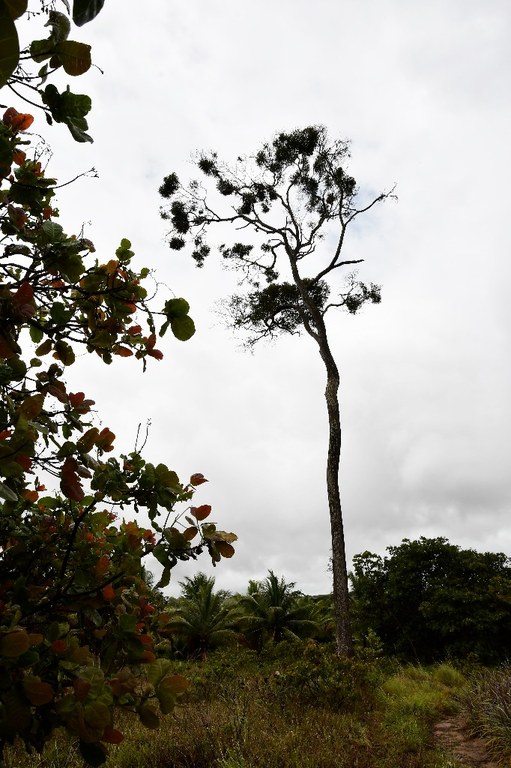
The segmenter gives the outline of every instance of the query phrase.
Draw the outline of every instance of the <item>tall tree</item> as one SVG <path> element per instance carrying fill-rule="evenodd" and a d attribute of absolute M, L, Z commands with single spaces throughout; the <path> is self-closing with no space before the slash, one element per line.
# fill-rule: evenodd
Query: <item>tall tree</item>
<path fill-rule="evenodd" d="M 355 180 L 344 168 L 349 155 L 347 142 L 339 140 L 330 141 L 324 127 L 311 126 L 288 133 L 280 133 L 253 156 L 241 159 L 232 167 L 220 161 L 215 153 L 201 154 L 196 161 L 204 179 L 183 186 L 174 172 L 166 177 L 160 188 L 161 197 L 170 202 L 162 207 L 162 217 L 172 222 L 168 245 L 175 250 L 181 250 L 189 240 L 192 245 L 192 257 L 201 268 L 212 249 L 206 238 L 211 227 L 218 224 L 223 234 L 228 224 L 251 235 L 246 241 L 220 245 L 219 251 L 227 265 L 240 271 L 242 291 L 231 297 L 227 305 L 229 319 L 234 328 L 249 331 L 249 344 L 285 333 L 295 334 L 305 331 L 315 342 L 326 371 L 325 394 L 329 426 L 326 478 L 332 542 L 333 583 L 338 653 L 345 656 L 352 653 L 345 546 L 339 482 L 341 427 L 338 395 L 340 375 L 327 335 L 326 315 L 330 310 L 342 308 L 353 314 L 367 301 L 380 302 L 380 288 L 375 284 L 365 285 L 348 272 L 342 285 L 338 274 L 363 260 L 344 257 L 345 233 L 355 220 L 392 194 L 388 191 L 360 204 Z"/>

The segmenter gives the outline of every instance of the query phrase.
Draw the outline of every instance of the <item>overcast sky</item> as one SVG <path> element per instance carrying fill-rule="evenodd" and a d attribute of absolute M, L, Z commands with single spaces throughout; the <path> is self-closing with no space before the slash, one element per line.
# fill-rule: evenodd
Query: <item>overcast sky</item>
<path fill-rule="evenodd" d="M 91 43 L 97 69 L 71 83 L 74 90 L 92 95 L 91 146 L 76 145 L 61 125 L 46 132 L 56 150 L 51 169 L 62 181 L 94 165 L 100 180 L 82 180 L 60 193 L 61 222 L 69 233 L 84 227 L 104 260 L 110 259 L 122 236 L 131 239 L 140 266 L 154 267 L 165 291 L 188 298 L 197 327 L 196 337 L 184 344 L 165 336 L 165 358 L 142 375 L 130 359 L 108 369 L 97 362 L 82 362 L 79 386 L 96 400 L 101 418 L 117 435 L 118 450 L 131 450 L 139 423 L 151 422 L 146 458 L 167 463 L 185 479 L 200 470 L 211 481 L 197 491 L 196 503 L 211 503 L 220 527 L 238 533 L 237 555 L 214 570 L 219 587 L 243 591 L 250 578 L 263 578 L 270 568 L 310 594 L 329 591 L 329 525 L 325 486 L 327 434 L 323 367 L 314 343 L 307 337 L 284 339 L 246 354 L 215 314 L 215 303 L 235 290 L 234 274 L 222 271 L 215 257 L 199 272 L 185 252 L 171 252 L 165 244 L 165 223 L 159 217 L 158 185 L 173 170 L 185 180 L 194 174 L 189 157 L 198 149 L 214 149 L 227 161 L 252 152 L 277 131 L 323 123 L 333 138 L 350 139 L 352 154 L 349 169 L 363 191 L 376 193 L 397 183 L 398 203 L 389 201 L 363 218 L 346 242 L 346 258 L 365 258 L 359 278 L 382 284 L 383 304 L 366 308 L 359 316 L 329 315 L 331 345 L 340 366 L 343 431 L 342 492 L 348 557 L 367 549 L 380 554 L 406 537 L 443 536 L 464 547 L 511 553 L 511 298 L 510 207 L 511 65 L 511 7 L 508 0 L 431 0 L 421 3 L 404 0 L 222 0 L 146 3 L 108 0 L 96 21 L 74 32 L 72 37 Z M 205 560 L 174 572 L 174 584 L 199 568 L 213 573 Z"/>

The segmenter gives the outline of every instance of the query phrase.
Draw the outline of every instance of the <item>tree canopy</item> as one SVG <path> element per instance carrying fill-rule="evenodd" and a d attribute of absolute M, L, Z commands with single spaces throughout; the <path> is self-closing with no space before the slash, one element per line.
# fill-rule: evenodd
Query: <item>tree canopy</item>
<path fill-rule="evenodd" d="M 407 659 L 426 662 L 451 656 L 461 658 L 472 655 L 484 662 L 494 662 L 508 658 L 511 635 L 511 561 L 504 553 L 484 553 L 463 549 L 441 537 L 430 539 L 423 537 L 417 540 L 404 539 L 399 546 L 389 547 L 387 556 L 383 557 L 367 552 L 355 556 L 353 572 L 351 576 L 354 620 L 357 629 L 362 635 L 372 630 L 378 635 L 387 654 L 396 654 Z"/>

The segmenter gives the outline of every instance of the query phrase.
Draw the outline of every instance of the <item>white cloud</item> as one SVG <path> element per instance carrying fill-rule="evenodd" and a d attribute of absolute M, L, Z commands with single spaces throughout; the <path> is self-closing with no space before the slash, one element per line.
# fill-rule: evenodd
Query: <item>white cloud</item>
<path fill-rule="evenodd" d="M 411 3 L 400 0 L 246 2 L 216 0 L 175 5 L 155 0 L 141 12 L 139 2 L 124 0 L 122 8 L 111 2 L 80 35 L 93 43 L 94 59 L 106 74 L 90 74 L 72 85 L 93 95 L 91 128 L 96 144 L 77 148 L 58 125 L 48 135 L 56 147 L 55 170 L 63 181 L 94 164 L 102 178 L 68 186 L 60 199 L 63 224 L 76 231 L 84 220 L 101 257 L 109 258 L 122 236 L 130 237 L 141 263 L 156 266 L 159 280 L 190 300 L 199 334 L 189 343 L 165 342 L 166 358 L 143 376 L 128 363 L 111 370 L 84 362 L 87 394 L 95 395 L 103 418 L 131 447 L 138 422 L 152 421 L 147 455 L 173 464 L 182 475 L 201 470 L 211 481 L 199 491 L 201 500 L 213 502 L 217 521 L 241 536 L 237 556 L 215 570 L 219 585 L 243 590 L 249 578 L 262 578 L 269 567 L 314 593 L 328 590 L 329 530 L 324 485 L 326 434 L 321 363 L 310 339 L 292 339 L 243 355 L 212 313 L 216 301 L 232 292 L 235 278 L 212 264 L 197 272 L 183 254 L 170 253 L 163 241 L 165 228 L 158 215 L 157 186 L 172 169 L 186 178 L 192 171 L 188 158 L 195 149 L 214 148 L 228 160 L 252 150 L 276 130 L 325 122 L 332 135 L 352 139 L 351 170 L 367 193 L 397 184 L 398 204 L 387 203 L 361 222 L 346 244 L 350 256 L 366 258 L 360 277 L 383 283 L 383 303 L 355 317 L 332 318 L 332 342 L 341 363 L 344 435 L 342 477 L 348 551 L 382 550 L 405 536 L 446 535 L 460 545 L 501 549 L 511 546 L 506 517 L 511 510 L 508 477 L 511 412 L 508 191 L 510 108 L 508 90 L 510 9 L 504 0 Z"/>

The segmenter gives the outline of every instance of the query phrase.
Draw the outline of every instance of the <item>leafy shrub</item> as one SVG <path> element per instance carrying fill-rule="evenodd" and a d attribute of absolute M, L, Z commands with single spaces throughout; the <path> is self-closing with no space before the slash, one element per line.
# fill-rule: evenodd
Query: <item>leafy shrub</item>
<path fill-rule="evenodd" d="M 366 710 L 372 707 L 374 700 L 374 691 L 381 678 L 381 673 L 376 664 L 337 656 L 332 647 L 317 644 L 310 640 L 303 648 L 301 657 L 273 673 L 272 683 L 277 693 L 287 698 L 293 698 L 301 704 L 310 706 L 319 704 L 323 707 L 336 711 L 351 711 Z"/>

